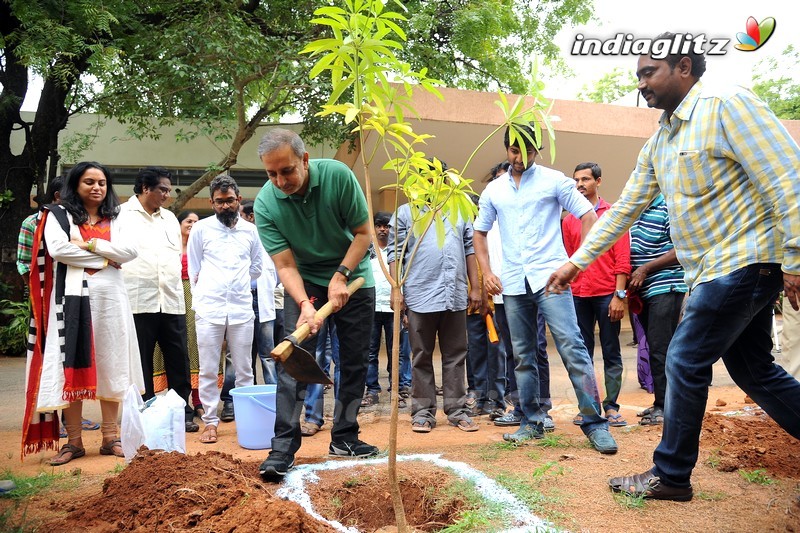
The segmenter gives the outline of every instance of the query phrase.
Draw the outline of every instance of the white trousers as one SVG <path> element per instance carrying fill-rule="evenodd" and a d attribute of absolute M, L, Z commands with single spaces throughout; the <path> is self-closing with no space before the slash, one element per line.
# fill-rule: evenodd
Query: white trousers
<path fill-rule="evenodd" d="M 207 425 L 219 425 L 217 411 L 220 399 L 220 391 L 217 382 L 221 351 L 223 340 L 227 339 L 227 343 L 235 373 L 235 387 L 241 387 L 253 384 L 253 376 L 251 356 L 253 337 L 253 321 L 239 324 L 214 324 L 196 315 L 196 329 L 199 360 L 199 370 L 198 379 L 199 397 L 204 409 L 203 422 Z"/>
<path fill-rule="evenodd" d="M 800 381 L 800 311 L 796 311 L 792 308 L 790 303 L 787 298 L 784 298 L 782 319 L 783 317 L 783 327 L 781 343 L 782 356 L 785 362 L 785 370 L 790 374 Z"/>

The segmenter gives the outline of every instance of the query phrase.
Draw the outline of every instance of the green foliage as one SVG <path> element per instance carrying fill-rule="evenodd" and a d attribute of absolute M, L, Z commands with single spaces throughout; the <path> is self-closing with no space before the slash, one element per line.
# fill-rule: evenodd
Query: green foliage
<path fill-rule="evenodd" d="M 1 474 L 0 479 L 10 479 L 16 484 L 17 488 L 4 494 L 3 497 L 18 500 L 23 500 L 35 495 L 46 491 L 54 487 L 69 489 L 74 488 L 80 483 L 80 478 L 75 476 L 70 476 L 65 474 L 41 472 L 35 476 L 26 476 L 18 475 L 8 469 Z"/>
<path fill-rule="evenodd" d="M 765 469 L 757 469 L 750 471 L 740 469 L 738 471 L 743 478 L 747 481 L 751 483 L 762 485 L 771 485 L 777 483 L 772 478 L 768 476 Z"/>
<path fill-rule="evenodd" d="M 504 528 L 503 509 L 500 504 L 488 501 L 478 492 L 474 482 L 462 479 L 458 479 L 447 485 L 434 502 L 434 506 L 449 506 L 454 501 L 462 501 L 464 506 L 456 522 L 440 530 L 440 533 L 458 533 L 470 531 L 494 531 Z"/>
<path fill-rule="evenodd" d="M 789 44 L 782 54 L 780 58 L 771 57 L 761 61 L 755 68 L 753 78 L 753 92 L 766 102 L 775 114 L 781 119 L 794 120 L 800 120 L 800 79 L 796 76 L 800 66 L 800 50 Z M 779 77 L 774 76 L 775 71 L 785 73 Z"/>
<path fill-rule="evenodd" d="M 724 500 L 729 496 L 725 493 L 720 491 L 716 492 L 696 491 L 694 493 L 694 498 L 705 501 L 720 501 Z"/>
<path fill-rule="evenodd" d="M 14 195 L 12 190 L 6 189 L 0 193 L 0 209 L 5 209 L 15 200 Z"/>
<path fill-rule="evenodd" d="M 605 74 L 593 84 L 592 89 L 587 85 L 583 86 L 577 97 L 580 100 L 601 103 L 610 103 L 615 101 L 637 88 L 638 84 L 636 77 L 632 74 L 630 70 L 617 67 Z"/>
<path fill-rule="evenodd" d="M 30 307 L 28 302 L 19 302 L 5 299 L 0 301 L 0 316 L 2 316 L 4 325 L 0 327 L 0 352 L 14 356 L 24 355 L 27 347 L 27 340 L 30 317 Z"/>
<path fill-rule="evenodd" d="M 546 516 L 553 520 L 564 516 L 556 510 L 561 502 L 556 493 L 551 490 L 549 495 L 539 490 L 539 482 L 523 474 L 518 474 L 500 473 L 494 478 L 498 483 L 512 493 L 530 509 L 534 513 L 541 516 Z"/>
<path fill-rule="evenodd" d="M 546 433 L 543 439 L 539 439 L 534 442 L 537 446 L 545 448 L 568 448 L 574 445 L 572 441 L 563 435 L 551 433 Z"/>

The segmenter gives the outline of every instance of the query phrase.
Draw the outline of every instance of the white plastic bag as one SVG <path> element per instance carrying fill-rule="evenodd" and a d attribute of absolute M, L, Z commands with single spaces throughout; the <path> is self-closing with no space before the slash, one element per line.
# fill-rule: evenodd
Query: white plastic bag
<path fill-rule="evenodd" d="M 166 395 L 157 396 L 154 402 L 141 413 L 141 419 L 145 435 L 145 445 L 152 450 L 176 451 L 186 453 L 185 436 L 185 408 L 186 402 L 171 388 Z"/>
<path fill-rule="evenodd" d="M 178 451 L 182 453 L 186 453 L 185 438 L 185 401 L 181 399 L 175 391 L 170 389 L 166 395 L 158 396 L 145 405 L 135 385 L 132 385 L 126 393 L 123 404 L 121 435 L 122 447 L 126 462 L 130 462 L 142 444 L 146 445 L 150 450 Z"/>
<path fill-rule="evenodd" d="M 141 420 L 141 411 L 144 407 L 144 405 L 136 385 L 131 385 L 126 392 L 123 403 L 121 430 L 121 442 L 122 448 L 126 462 L 130 462 L 136 454 L 139 447 L 145 443 L 145 432 Z"/>

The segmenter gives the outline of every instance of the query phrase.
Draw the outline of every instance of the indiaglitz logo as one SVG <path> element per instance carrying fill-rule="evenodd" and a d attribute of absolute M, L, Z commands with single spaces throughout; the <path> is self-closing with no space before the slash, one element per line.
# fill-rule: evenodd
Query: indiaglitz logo
<path fill-rule="evenodd" d="M 651 38 L 636 38 L 633 34 L 618 33 L 613 37 L 604 40 L 593 38 L 587 38 L 582 34 L 577 34 L 571 50 L 571 55 L 649 55 L 655 59 L 660 60 L 671 54 L 686 54 L 691 51 L 696 54 L 719 55 L 725 55 L 731 39 L 721 38 L 708 38 L 705 34 L 695 35 L 684 33 L 671 34 L 667 37 Z"/>
<path fill-rule="evenodd" d="M 751 16 L 747 19 L 746 26 L 747 33 L 738 32 L 736 36 L 739 43 L 735 45 L 735 48 L 742 51 L 755 51 L 764 45 L 774 33 L 776 25 L 776 20 L 772 17 L 767 17 L 759 23 L 754 17 Z"/>

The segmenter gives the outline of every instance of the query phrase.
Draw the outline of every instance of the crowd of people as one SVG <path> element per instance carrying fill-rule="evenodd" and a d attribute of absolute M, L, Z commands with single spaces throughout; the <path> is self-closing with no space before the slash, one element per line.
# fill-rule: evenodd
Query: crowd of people
<path fill-rule="evenodd" d="M 168 170 L 151 166 L 140 171 L 129 200 L 121 206 L 108 171 L 100 163 L 82 162 L 71 168 L 52 203 L 25 221 L 20 235 L 19 272 L 28 277 L 33 311 L 22 454 L 58 448 L 61 410 L 66 441 L 49 463 L 60 466 L 84 455 L 82 400 L 101 401 L 102 454 L 122 456 L 116 409 L 126 390 L 135 384 L 146 401 L 168 386 L 185 399 L 186 432 L 197 432 L 202 419 L 201 443 L 216 443 L 218 423 L 235 419 L 229 389 L 253 384 L 259 366 L 265 383 L 277 384 L 274 438 L 259 471 L 265 479 L 280 479 L 292 468 L 303 437 L 314 437 L 322 429 L 324 386 L 297 381 L 268 355 L 284 332 L 307 323 L 312 335 L 301 344 L 326 368 L 334 361 L 334 404 L 329 451 L 332 457 L 371 457 L 379 448 L 359 439 L 358 411 L 380 403 L 380 349 L 385 345 L 389 372 L 398 371 L 398 405 L 410 409 L 412 432 L 429 433 L 436 428 L 440 407 L 448 424 L 466 433 L 480 430 L 475 418 L 486 415 L 496 426 L 518 428 L 502 438 L 518 444 L 553 432 L 546 333 L 548 329 L 576 394 L 578 412 L 572 419 L 599 453 L 616 454 L 619 447 L 609 428 L 628 425 L 619 405 L 623 371 L 619 334 L 626 307 L 643 327 L 637 342 L 648 347 L 654 404 L 638 414 L 641 425 L 664 425 L 663 437 L 654 454 L 654 466 L 643 473 L 609 480 L 612 490 L 659 499 L 688 500 L 693 494 L 690 482 L 713 363 L 722 357 L 733 380 L 788 432 L 800 439 L 800 383 L 773 360 L 771 334 L 773 303 L 784 290 L 788 350 L 797 350 L 797 312 L 800 302 L 800 188 L 790 178 L 800 150 L 771 111 L 748 91 L 707 89 L 700 80 L 705 70 L 705 58 L 693 51 L 657 59 L 642 55 L 638 65 L 639 89 L 649 106 L 664 110 L 658 130 L 646 144 L 618 201 L 611 205 L 600 196 L 602 169 L 595 161 L 578 163 L 571 177 L 536 163 L 541 142 L 532 126 L 505 131 L 506 161 L 495 167 L 479 199 L 476 221 L 445 217 L 440 232 L 415 233 L 414 214 L 408 205 L 370 217 L 364 193 L 350 168 L 335 160 L 310 159 L 302 139 L 295 132 L 272 128 L 261 140 L 257 151 L 269 179 L 253 202 L 244 202 L 237 184 L 228 174 L 216 177 L 208 187 L 213 217 L 164 209 L 173 187 Z M 596 379 L 594 356 L 596 327 L 603 361 L 603 398 Z M 437 345 L 441 355 L 440 386 L 436 384 L 433 355 Z M 406 280 L 401 288 L 392 288 L 383 269 Z M 314 315 L 328 301 L 334 309 L 325 322 Z M 391 368 L 391 347 L 399 342 L 399 369 Z M 395 332 L 392 305 L 400 305 L 401 329 Z M 347 283 L 361 277 L 364 285 L 349 295 Z M 444 162 L 431 159 L 431 171 L 446 169 Z"/>

